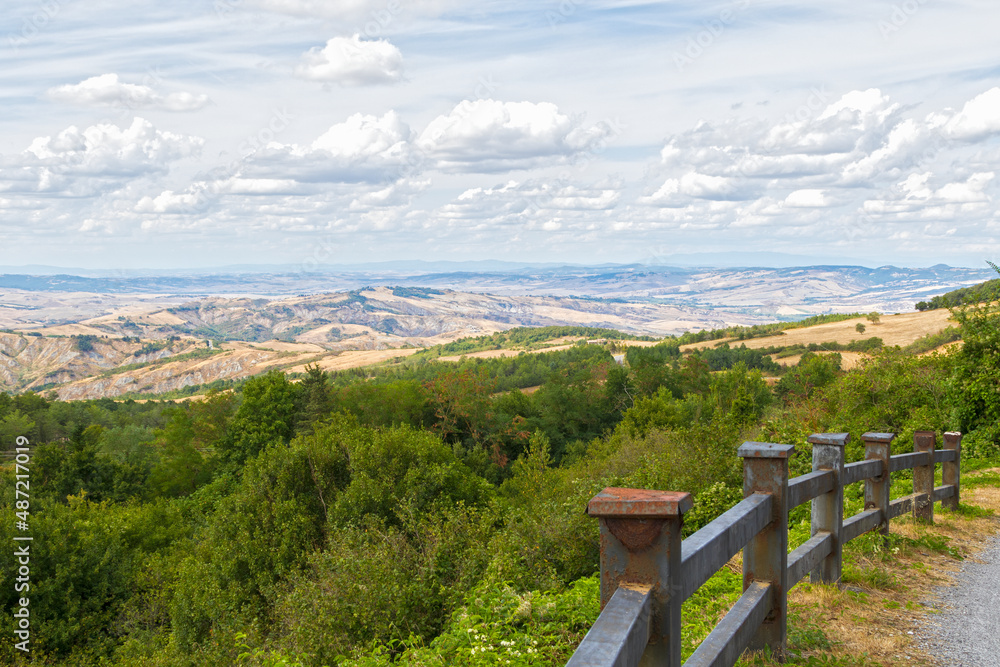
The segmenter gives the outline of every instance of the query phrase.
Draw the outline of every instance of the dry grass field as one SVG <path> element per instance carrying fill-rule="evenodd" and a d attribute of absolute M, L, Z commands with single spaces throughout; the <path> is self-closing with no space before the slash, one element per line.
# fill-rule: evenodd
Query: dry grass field
<path fill-rule="evenodd" d="M 805 580 L 789 593 L 789 613 L 798 617 L 800 624 L 812 624 L 824 630 L 833 647 L 828 652 L 834 656 L 857 658 L 865 654 L 873 665 L 919 665 L 927 667 L 950 664 L 920 648 L 926 634 L 923 628 L 933 608 L 924 603 L 934 600 L 936 589 L 953 584 L 963 559 L 974 559 L 989 539 L 1000 531 L 1000 487 L 981 486 L 962 490 L 962 503 L 994 511 L 994 516 L 970 518 L 943 510 L 936 504 L 934 526 L 917 525 L 909 516 L 892 520 L 890 532 L 908 539 L 904 543 L 863 559 L 858 565 L 875 584 L 852 584 L 848 586 L 811 585 Z M 936 550 L 924 545 L 946 544 L 945 550 Z M 963 482 L 975 476 L 963 474 Z"/>
<path fill-rule="evenodd" d="M 939 309 L 930 311 L 882 315 L 877 325 L 862 317 L 797 329 L 786 330 L 784 334 L 744 340 L 726 339 L 700 342 L 682 346 L 682 351 L 711 348 L 726 343 L 733 347 L 744 345 L 752 349 L 833 342 L 844 344 L 876 337 L 881 338 L 885 345 L 906 346 L 929 334 L 936 334 L 950 326 L 956 326 L 948 309 Z M 855 366 L 863 355 L 855 352 L 840 352 L 843 359 L 843 368 L 849 369 Z M 790 366 L 798 363 L 800 355 L 774 359 L 779 364 Z M 862 334 L 855 329 L 859 323 L 866 327 Z"/>
<path fill-rule="evenodd" d="M 887 345 L 905 346 L 926 335 L 937 333 L 950 326 L 955 326 L 948 309 L 939 309 L 930 311 L 885 315 L 881 316 L 880 324 L 873 324 L 864 317 L 860 317 L 842 321 L 817 325 L 810 327 L 786 330 L 783 335 L 771 336 L 740 341 L 733 339 L 706 341 L 685 346 L 681 349 L 709 348 L 726 341 L 732 346 L 745 345 L 749 348 L 756 348 L 828 342 L 848 343 L 877 336 Z M 865 325 L 865 333 L 859 333 L 856 329 L 858 323 Z"/>

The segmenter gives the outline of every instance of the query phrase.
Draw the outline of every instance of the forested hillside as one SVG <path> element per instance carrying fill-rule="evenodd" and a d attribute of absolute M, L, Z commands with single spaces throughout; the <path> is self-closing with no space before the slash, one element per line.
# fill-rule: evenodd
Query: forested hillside
<path fill-rule="evenodd" d="M 0 602 L 12 610 L 19 594 L 31 597 L 32 652 L 28 661 L 14 648 L 15 618 L 0 619 L 0 661 L 9 664 L 116 665 L 562 665 L 597 614 L 597 524 L 582 512 L 588 499 L 607 485 L 694 492 L 696 505 L 684 522 L 688 535 L 742 497 L 742 476 L 735 448 L 745 440 L 795 443 L 792 475 L 810 469 L 807 435 L 818 431 L 851 433 L 850 460 L 863 457 L 859 435 L 867 430 L 896 432 L 899 452 L 910 447 L 915 429 L 962 430 L 964 460 L 1000 460 L 1000 308 L 984 307 L 957 313 L 963 344 L 947 354 L 915 355 L 916 351 L 873 344 L 858 367 L 844 372 L 838 355 L 804 350 L 799 364 L 784 372 L 762 351 L 726 345 L 684 354 L 679 339 L 624 350 L 625 365 L 614 362 L 615 340 L 514 357 L 441 362 L 428 353 L 387 366 L 330 373 L 312 365 L 297 382 L 276 371 L 197 401 L 57 401 L 32 393 L 0 397 L 0 441 L 9 450 L 19 435 L 31 441 L 29 533 L 15 527 L 15 466 L 5 464 L 0 481 L 0 541 L 31 534 L 31 591 L 14 593 L 15 563 L 5 557 L 0 572 Z M 716 591 L 740 586 L 736 576 L 722 571 Z M 808 526 L 807 505 L 789 519 Z M 770 387 L 762 373 L 785 373 Z M 696 596 L 687 606 L 719 604 Z M 853 489 L 847 501 L 861 503 Z"/>

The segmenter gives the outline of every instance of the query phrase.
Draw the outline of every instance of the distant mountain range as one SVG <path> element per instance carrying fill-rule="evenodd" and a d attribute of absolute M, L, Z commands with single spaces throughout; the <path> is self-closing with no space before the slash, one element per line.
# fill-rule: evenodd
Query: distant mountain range
<path fill-rule="evenodd" d="M 0 276 L 0 289 L 44 293 L 89 293 L 115 295 L 167 295 L 186 298 L 227 295 L 278 297 L 329 293 L 381 286 L 423 287 L 502 295 L 570 296 L 574 297 L 657 301 L 689 307 L 735 309 L 760 315 L 790 316 L 863 309 L 895 312 L 912 310 L 915 302 L 961 287 L 975 284 L 993 276 L 992 270 L 942 266 L 918 268 L 813 265 L 789 267 L 707 268 L 644 264 L 583 266 L 501 263 L 389 262 L 349 267 L 321 267 L 308 271 L 293 271 L 286 267 L 227 267 L 216 273 L 161 272 L 156 274 L 76 275 L 69 273 L 5 273 Z"/>
<path fill-rule="evenodd" d="M 912 312 L 919 301 L 992 278 L 992 270 L 939 266 L 916 268 L 817 265 L 774 268 L 700 268 L 644 264 L 587 266 L 522 264 L 387 263 L 337 270 L 257 272 L 250 267 L 230 267 L 218 274 L 88 275 L 25 273 L 0 275 L 0 390 L 55 389 L 66 399 L 168 391 L 254 374 L 270 368 L 299 369 L 309 362 L 361 365 L 443 342 L 521 326 L 565 325 L 612 328 L 633 333 L 660 336 L 694 330 L 792 320 L 825 313 Z M 230 340 L 224 352 L 206 341 Z M 350 360 L 348 354 L 374 355 Z M 91 343 L 81 350 L 80 336 Z"/>
<path fill-rule="evenodd" d="M 304 273 L 315 274 L 416 274 L 470 272 L 500 272 L 595 268 L 610 269 L 642 266 L 661 269 L 670 267 L 711 269 L 730 268 L 786 268 L 824 266 L 877 268 L 883 263 L 858 258 L 810 256 L 775 252 L 717 252 L 650 256 L 636 262 L 592 264 L 565 262 L 535 263 L 493 260 L 447 261 L 402 260 L 348 264 L 246 264 L 191 268 L 108 268 L 96 269 L 61 267 L 45 265 L 0 266 L 0 274 L 47 276 L 61 275 L 108 278 L 206 276 L 261 274 L 278 275 Z"/>

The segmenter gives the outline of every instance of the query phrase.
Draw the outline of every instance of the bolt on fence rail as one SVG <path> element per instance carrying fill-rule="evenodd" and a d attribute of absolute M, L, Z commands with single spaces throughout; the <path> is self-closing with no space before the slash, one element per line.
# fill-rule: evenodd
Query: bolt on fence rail
<path fill-rule="evenodd" d="M 568 663 L 566 667 L 681 667 L 681 604 L 742 549 L 744 594 L 684 664 L 688 667 L 731 667 L 745 650 L 769 647 L 774 655 L 783 655 L 787 638 L 787 591 L 808 574 L 813 582 L 836 583 L 841 577 L 843 544 L 870 530 L 887 536 L 891 518 L 911 512 L 917 521 L 933 523 L 933 502 L 941 501 L 943 509 L 957 510 L 959 501 L 961 433 L 944 433 L 944 448 L 936 451 L 934 431 L 917 431 L 914 437 L 914 453 L 891 456 L 892 433 L 864 433 L 865 460 L 845 465 L 846 433 L 814 434 L 808 438 L 813 450 L 813 472 L 788 480 L 788 459 L 794 452 L 794 445 L 746 442 L 737 450 L 744 462 L 744 500 L 683 541 L 680 537 L 684 514 L 692 507 L 691 494 L 648 490 L 607 488 L 588 502 L 587 513 L 599 519 L 601 563 L 601 614 Z M 795 506 L 812 501 L 811 538 L 792 552 L 788 553 L 788 514 Z M 864 480 L 865 510 L 844 521 L 843 486 Z M 891 502 L 889 493 L 891 472 L 913 469 L 913 494 Z M 935 464 L 942 463 L 942 486 L 934 486 Z"/>

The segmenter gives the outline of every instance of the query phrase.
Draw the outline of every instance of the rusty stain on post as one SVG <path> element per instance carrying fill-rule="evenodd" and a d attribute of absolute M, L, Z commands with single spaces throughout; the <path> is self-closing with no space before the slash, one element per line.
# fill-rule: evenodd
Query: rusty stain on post
<path fill-rule="evenodd" d="M 627 585 L 650 585 L 653 595 L 650 641 L 643 658 L 650 663 L 680 667 L 680 652 L 681 602 L 679 578 L 681 570 L 681 528 L 683 514 L 692 508 L 691 494 L 684 493 L 610 487 L 593 497 L 587 507 L 588 515 L 598 518 L 600 526 L 601 582 L 601 604 L 602 610 L 619 587 Z"/>
<path fill-rule="evenodd" d="M 690 493 L 656 491 L 654 490 L 608 487 L 593 497 L 589 502 L 586 510 L 588 515 L 596 517 L 661 518 L 678 515 L 688 511 L 692 505 L 692 499 Z"/>

